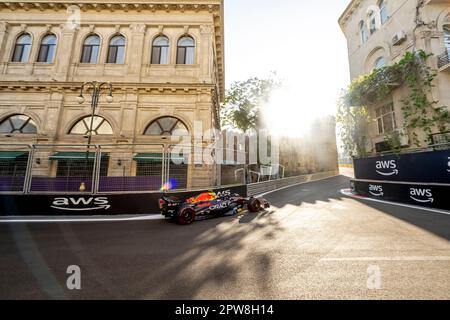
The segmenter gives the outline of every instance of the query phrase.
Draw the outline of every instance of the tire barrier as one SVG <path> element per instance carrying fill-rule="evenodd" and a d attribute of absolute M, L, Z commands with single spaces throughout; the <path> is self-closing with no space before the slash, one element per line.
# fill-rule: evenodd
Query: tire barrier
<path fill-rule="evenodd" d="M 150 193 L 132 193 L 87 195 L 81 194 L 0 194 L 0 216 L 35 216 L 39 215 L 48 216 L 65 216 L 116 215 L 140 215 L 155 214 L 159 213 L 159 205 L 158 201 L 162 194 L 161 192 L 154 192 Z M 225 192 L 236 193 L 242 195 L 246 195 L 247 191 L 247 185 L 236 185 L 232 186 L 212 189 L 215 193 Z M 168 193 L 171 195 L 185 199 L 210 190 L 190 190 L 192 191 Z"/>
<path fill-rule="evenodd" d="M 414 153 L 384 156 L 359 159 L 354 159 L 355 175 L 355 179 L 363 180 L 386 181 L 406 182 L 429 183 L 437 183 L 450 184 L 450 150 L 437 151 Z"/>
<path fill-rule="evenodd" d="M 351 180 L 351 191 L 361 196 L 382 200 L 396 202 L 437 209 L 450 210 L 450 184 L 415 183 L 377 181 L 357 180 Z"/>

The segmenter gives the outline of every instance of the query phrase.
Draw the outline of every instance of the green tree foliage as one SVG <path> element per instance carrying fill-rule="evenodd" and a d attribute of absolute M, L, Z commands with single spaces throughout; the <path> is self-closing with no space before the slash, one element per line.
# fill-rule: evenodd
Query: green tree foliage
<path fill-rule="evenodd" d="M 345 149 L 357 156 L 363 156 L 366 151 L 361 149 L 362 140 L 366 139 L 368 133 L 360 131 L 368 127 L 362 123 L 368 122 L 367 106 L 373 105 L 390 97 L 395 90 L 402 86 L 408 87 L 408 95 L 403 98 L 401 107 L 404 120 L 404 129 L 412 134 L 412 139 L 416 146 L 420 145 L 415 129 L 420 129 L 430 136 L 433 130 L 446 131 L 450 124 L 450 114 L 445 106 L 436 107 L 437 102 L 430 100 L 432 87 L 436 74 L 429 66 L 427 62 L 431 56 L 422 50 L 411 52 L 407 52 L 400 61 L 392 65 L 373 70 L 370 74 L 362 76 L 354 81 L 352 83 L 342 96 L 340 105 L 338 109 L 338 121 L 343 131 L 341 133 Z M 393 149 L 399 149 L 398 137 L 391 133 L 387 133 L 386 140 Z M 366 120 L 356 115 L 367 115 Z M 362 112 L 357 112 L 354 108 L 361 108 Z M 355 136 L 357 132 L 360 136 Z"/>
<path fill-rule="evenodd" d="M 261 107 L 269 101 L 272 92 L 281 85 L 281 82 L 275 78 L 276 74 L 272 74 L 268 79 L 261 79 L 256 77 L 248 79 L 249 80 L 235 82 L 226 93 L 225 102 L 221 112 L 222 126 L 226 126 L 240 130 L 245 133 L 251 129 L 257 129 L 261 127 L 262 118 L 261 111 Z"/>

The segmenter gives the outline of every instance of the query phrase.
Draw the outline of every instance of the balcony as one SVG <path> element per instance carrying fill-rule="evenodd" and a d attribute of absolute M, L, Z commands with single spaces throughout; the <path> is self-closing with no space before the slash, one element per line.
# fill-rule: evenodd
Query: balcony
<path fill-rule="evenodd" d="M 444 53 L 438 56 L 438 67 L 439 71 L 443 71 L 450 72 L 450 53 L 447 49 Z"/>

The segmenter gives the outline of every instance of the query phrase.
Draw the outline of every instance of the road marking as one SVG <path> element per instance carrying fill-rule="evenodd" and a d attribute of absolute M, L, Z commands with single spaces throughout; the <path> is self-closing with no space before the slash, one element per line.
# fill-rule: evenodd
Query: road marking
<path fill-rule="evenodd" d="M 396 206 L 414 209 L 436 213 L 447 215 L 450 215 L 450 212 L 448 211 L 436 209 L 419 206 L 400 203 L 388 201 L 377 199 L 366 197 L 358 195 L 352 193 L 350 189 L 344 189 L 340 191 L 340 193 L 346 196 L 357 199 L 375 202 Z"/>
<path fill-rule="evenodd" d="M 122 217 L 100 218 L 102 217 L 96 218 L 82 218 L 84 217 L 76 218 L 65 218 L 59 217 L 51 218 L 45 217 L 47 218 L 29 218 L 17 219 L 17 217 L 7 217 L 0 219 L 0 223 L 54 223 L 77 222 L 112 222 L 135 221 L 140 221 L 161 220 L 165 220 L 165 217 L 161 215 L 147 215 L 149 216 L 133 217 Z"/>
<path fill-rule="evenodd" d="M 356 262 L 361 261 L 365 262 L 376 261 L 450 261 L 450 256 L 413 256 L 409 257 L 405 256 L 401 256 L 397 257 L 353 257 L 331 258 L 324 258 L 319 261 L 327 262 L 354 261 Z"/>

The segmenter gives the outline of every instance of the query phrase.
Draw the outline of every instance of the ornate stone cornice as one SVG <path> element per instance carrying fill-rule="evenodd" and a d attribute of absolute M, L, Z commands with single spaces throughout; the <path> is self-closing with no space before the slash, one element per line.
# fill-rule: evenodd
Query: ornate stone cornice
<path fill-rule="evenodd" d="M 116 93 L 132 92 L 160 94 L 172 93 L 173 94 L 209 94 L 214 95 L 214 85 L 197 84 L 195 85 L 173 84 L 137 83 L 122 83 L 114 82 L 113 86 Z M 65 91 L 79 92 L 82 83 L 76 82 L 24 82 L 0 81 L 0 91 L 13 91 L 24 92 L 29 91 L 34 92 Z"/>
<path fill-rule="evenodd" d="M 364 0 L 351 0 L 351 1 L 339 19 L 339 23 L 342 29 L 346 25 L 348 21 L 356 10 L 360 7 L 363 1 Z"/>

